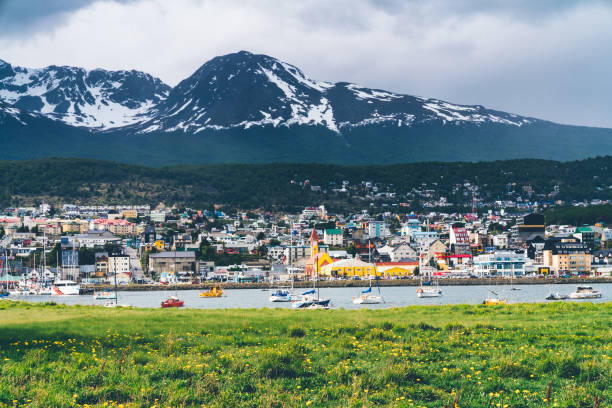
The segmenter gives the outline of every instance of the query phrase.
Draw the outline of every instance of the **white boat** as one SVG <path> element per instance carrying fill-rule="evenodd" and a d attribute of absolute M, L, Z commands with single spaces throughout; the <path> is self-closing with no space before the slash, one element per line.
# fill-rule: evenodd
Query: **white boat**
<path fill-rule="evenodd" d="M 293 296 L 294 296 L 290 290 L 289 289 L 279 288 L 270 294 L 269 299 L 270 302 L 291 302 Z"/>
<path fill-rule="evenodd" d="M 368 294 L 361 294 L 363 295 L 353 297 L 353 303 L 356 304 L 378 304 L 383 302 L 383 300 L 381 296 Z"/>
<path fill-rule="evenodd" d="M 329 303 L 324 304 L 320 303 L 314 303 L 306 307 L 308 309 L 319 309 L 326 310 L 330 309 Z"/>
<path fill-rule="evenodd" d="M 544 299 L 549 300 L 564 300 L 569 298 L 569 296 L 567 295 L 561 294 L 558 292 L 552 292 Z"/>
<path fill-rule="evenodd" d="M 601 298 L 602 296 L 601 292 L 595 289 L 590 286 L 578 286 L 575 292 L 570 293 L 569 296 L 570 299 L 590 299 Z"/>
<path fill-rule="evenodd" d="M 292 307 L 296 309 L 311 308 L 328 308 L 330 303 L 330 299 L 324 299 L 320 298 L 316 295 L 317 291 L 313 289 L 300 295 L 292 297 Z"/>
<path fill-rule="evenodd" d="M 94 295 L 94 299 L 98 300 L 107 299 L 116 299 L 116 295 L 113 293 L 109 291 L 102 291 L 98 292 L 95 292 Z"/>
<path fill-rule="evenodd" d="M 56 296 L 73 295 L 79 295 L 80 290 L 80 286 L 77 282 L 70 280 L 59 280 L 53 283 L 52 290 L 52 295 Z"/>
<path fill-rule="evenodd" d="M 376 295 L 372 294 L 371 279 L 370 281 L 370 286 L 365 290 L 363 290 L 359 296 L 353 296 L 353 304 L 379 304 L 385 302 L 381 295 Z M 380 287 L 379 292 L 380 294 Z"/>
<path fill-rule="evenodd" d="M 421 298 L 427 298 L 440 297 L 442 296 L 442 292 L 440 288 L 438 287 L 426 287 L 422 286 L 418 288 L 417 288 L 416 292 L 418 297 Z"/>
<path fill-rule="evenodd" d="M 427 298 L 442 297 L 442 291 L 439 286 L 439 283 L 436 278 L 436 285 L 431 287 L 432 283 L 431 278 L 434 274 L 431 267 L 427 265 L 425 257 L 426 250 L 422 244 L 419 249 L 419 269 L 421 277 L 420 284 L 416 291 L 418 298 Z M 424 284 L 422 279 L 424 274 L 429 275 L 429 281 Z"/>

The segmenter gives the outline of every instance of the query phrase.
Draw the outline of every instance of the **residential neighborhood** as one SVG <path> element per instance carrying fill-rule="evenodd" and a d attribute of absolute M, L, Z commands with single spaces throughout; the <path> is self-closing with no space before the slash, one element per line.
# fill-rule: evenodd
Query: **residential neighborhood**
<path fill-rule="evenodd" d="M 549 225 L 535 206 L 522 211 L 515 208 L 476 208 L 467 214 L 438 212 L 412 213 L 379 212 L 371 214 L 366 210 L 351 214 L 330 213 L 323 205 L 307 207 L 295 214 L 262 210 L 238 211 L 234 213 L 167 206 L 161 203 L 153 208 L 147 205 L 90 206 L 66 205 L 56 208 L 48 204 L 32 207 L 5 209 L 0 217 L 0 244 L 4 273 L 34 279 L 69 279 L 84 284 L 127 284 L 140 283 L 175 284 L 211 281 L 226 282 L 266 282 L 311 280 L 315 275 L 324 280 L 396 279 L 550 276 L 609 276 L 612 271 L 612 229 L 600 222 L 589 225 Z"/>

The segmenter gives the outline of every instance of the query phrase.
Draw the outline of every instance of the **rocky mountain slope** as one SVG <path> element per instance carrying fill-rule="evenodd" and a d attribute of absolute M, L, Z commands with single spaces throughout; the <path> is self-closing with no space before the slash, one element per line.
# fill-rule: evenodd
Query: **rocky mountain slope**
<path fill-rule="evenodd" d="M 243 51 L 211 59 L 173 88 L 145 73 L 134 71 L 85 70 L 73 67 L 22 68 L 0 61 L 0 137 L 6 146 L 0 158 L 46 157 L 51 155 L 101 158 L 156 165 L 161 164 L 219 162 L 277 162 L 390 163 L 431 160 L 488 160 L 518 158 L 541 158 L 568 160 L 612 153 L 612 130 L 564 125 L 489 109 L 479 105 L 463 105 L 364 87 L 346 82 L 331 83 L 312 80 L 296 67 L 268 56 Z"/>

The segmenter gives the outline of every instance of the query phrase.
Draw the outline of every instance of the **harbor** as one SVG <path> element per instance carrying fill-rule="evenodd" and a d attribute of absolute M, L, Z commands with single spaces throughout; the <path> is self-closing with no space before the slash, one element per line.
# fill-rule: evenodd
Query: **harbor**
<path fill-rule="evenodd" d="M 521 282 L 513 287 L 521 289 L 512 291 L 510 285 L 459 285 L 442 287 L 442 296 L 433 298 L 418 298 L 415 287 L 381 287 L 381 293 L 385 303 L 370 305 L 357 305 L 352 302 L 352 297 L 361 294 L 362 287 L 327 287 L 319 289 L 320 295 L 331 300 L 331 307 L 349 309 L 376 308 L 395 308 L 420 305 L 481 304 L 493 291 L 509 303 L 532 303 L 551 302 L 544 299 L 552 292 L 568 294 L 577 289 L 577 284 L 540 284 L 522 285 Z M 184 308 L 209 309 L 258 308 L 291 308 L 291 302 L 269 302 L 269 296 L 274 289 L 224 289 L 222 297 L 200 298 L 200 290 L 189 289 L 178 292 L 173 287 L 153 293 L 149 291 L 118 291 L 117 304 L 141 308 L 160 308 L 160 302 L 176 294 L 184 301 Z M 96 300 L 92 294 L 68 296 L 35 296 L 11 297 L 11 299 L 32 302 L 52 302 L 71 305 L 92 305 L 103 306 L 108 300 Z M 612 291 L 612 283 L 598 283 L 591 286 L 603 293 L 600 299 L 578 300 L 565 300 L 562 302 L 609 302 Z M 307 288 L 295 289 L 295 293 L 300 294 L 310 289 L 312 285 Z M 372 289 L 377 293 L 377 288 Z"/>

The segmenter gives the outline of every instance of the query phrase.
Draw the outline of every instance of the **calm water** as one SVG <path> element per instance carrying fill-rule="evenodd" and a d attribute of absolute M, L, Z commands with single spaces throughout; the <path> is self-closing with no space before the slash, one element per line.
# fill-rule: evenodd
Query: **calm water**
<path fill-rule="evenodd" d="M 381 290 L 386 303 L 375 305 L 353 305 L 352 297 L 358 295 L 362 289 L 358 288 L 320 288 L 321 297 L 332 299 L 332 307 L 350 309 L 399 307 L 413 305 L 472 304 L 481 303 L 488 295 L 491 288 L 510 303 L 527 302 L 547 302 L 545 298 L 551 290 L 563 294 L 569 294 L 575 290 L 576 285 L 570 284 L 561 285 L 515 285 L 522 290 L 511 291 L 509 286 L 441 286 L 443 296 L 438 298 L 425 298 L 421 299 L 416 296 L 416 287 L 386 287 Z M 211 308 L 259 308 L 266 307 L 291 308 L 290 303 L 271 303 L 268 299 L 271 290 L 251 289 L 242 289 L 238 290 L 226 290 L 224 296 L 220 298 L 199 298 L 199 290 L 124 292 L 119 292 L 119 304 L 137 307 L 148 307 L 155 308 L 160 307 L 160 302 L 170 296 L 176 294 L 185 301 L 185 307 L 206 309 Z M 93 295 L 82 295 L 80 296 L 27 296 L 20 299 L 32 302 L 54 301 L 59 303 L 91 305 L 103 305 L 108 300 L 94 300 Z M 564 300 L 574 302 L 608 302 L 612 296 L 612 283 L 607 283 L 590 285 L 595 289 L 602 291 L 602 299 L 580 300 Z M 295 293 L 302 293 L 308 289 L 298 289 Z M 378 293 L 374 287 L 373 292 Z"/>

